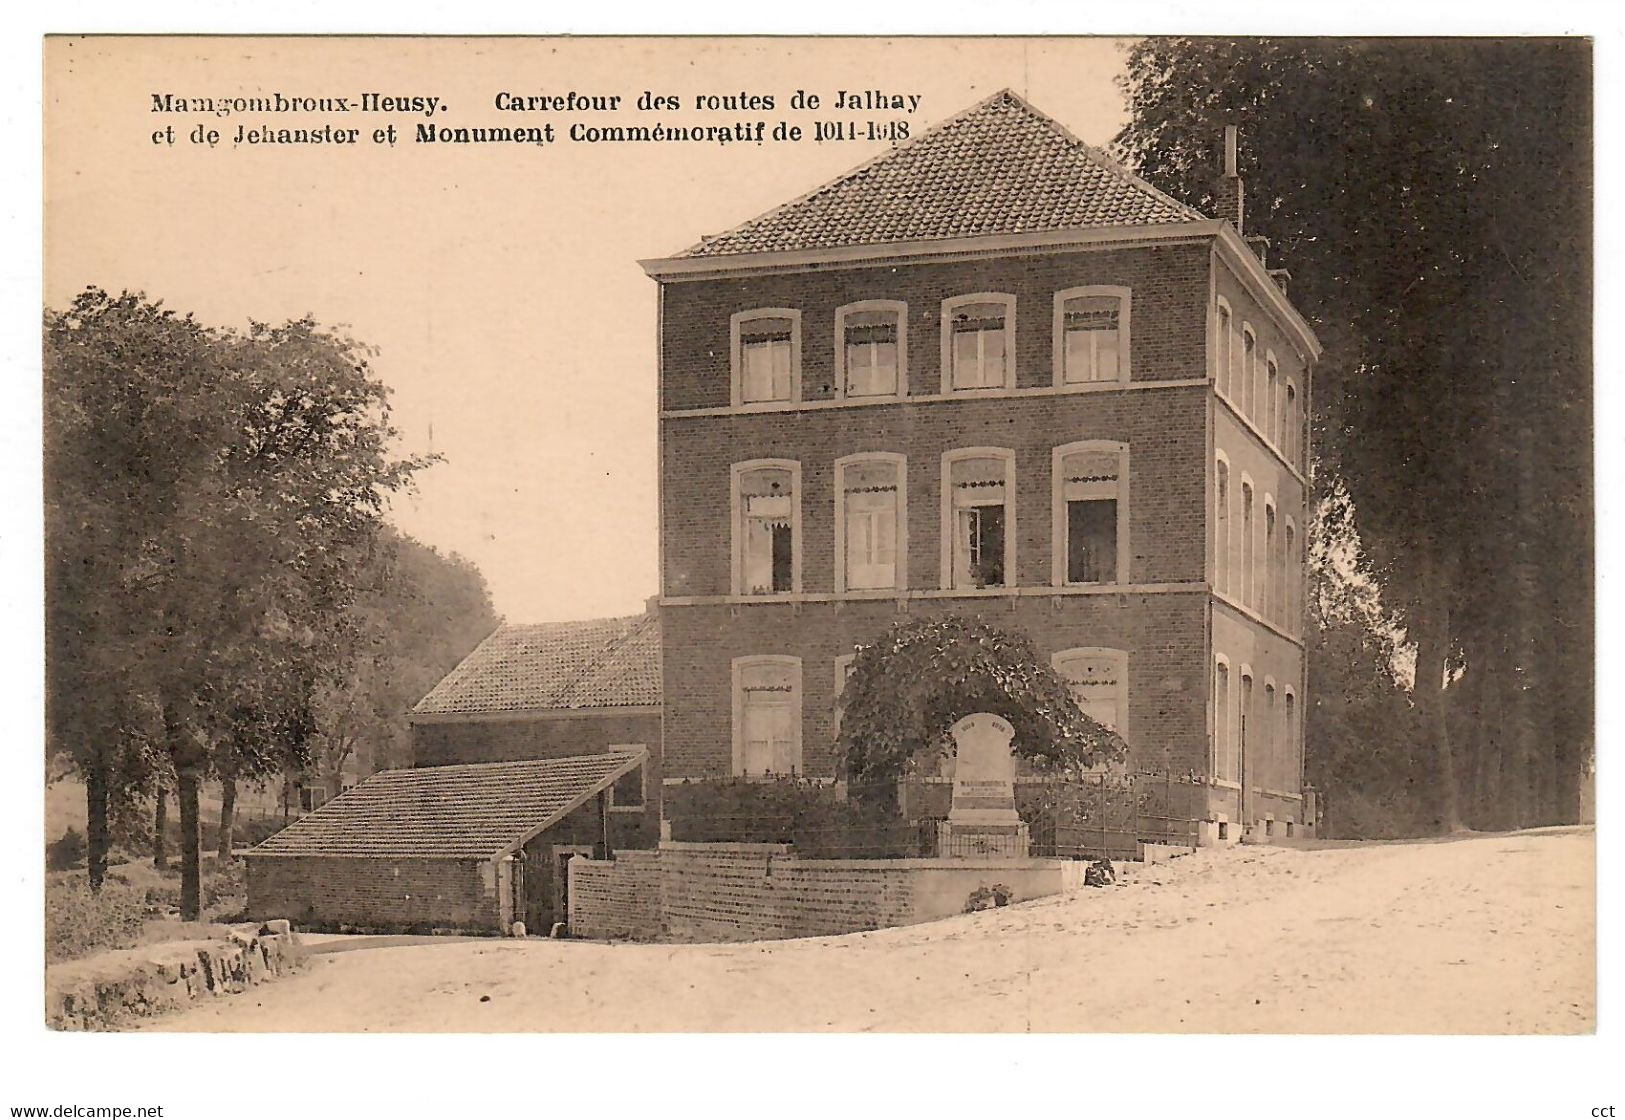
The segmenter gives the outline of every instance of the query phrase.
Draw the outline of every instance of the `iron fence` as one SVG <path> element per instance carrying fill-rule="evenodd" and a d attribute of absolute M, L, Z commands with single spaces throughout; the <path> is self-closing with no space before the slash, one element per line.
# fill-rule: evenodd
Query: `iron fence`
<path fill-rule="evenodd" d="M 861 790 L 786 778 L 769 780 L 720 779 L 687 783 L 668 789 L 666 812 L 674 841 L 786 843 L 805 858 L 913 858 L 938 856 L 939 826 L 948 818 L 952 786 L 947 780 L 913 778 Z M 1073 779 L 1019 779 L 1015 787 L 1018 813 L 1028 826 L 1031 855 L 1054 858 L 1134 860 L 1145 843 L 1195 848 L 1204 807 L 1204 784 L 1193 775 L 1164 770 L 1095 774 Z"/>

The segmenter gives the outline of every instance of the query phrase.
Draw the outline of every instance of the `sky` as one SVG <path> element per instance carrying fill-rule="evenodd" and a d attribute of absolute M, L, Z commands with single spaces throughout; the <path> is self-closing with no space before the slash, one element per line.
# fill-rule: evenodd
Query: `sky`
<path fill-rule="evenodd" d="M 1104 146 L 1123 123 L 1120 41 L 1101 39 L 986 40 L 764 39 L 149 39 L 51 40 L 46 56 L 46 304 L 60 308 L 85 286 L 137 290 L 217 326 L 311 315 L 378 349 L 374 369 L 391 388 L 402 450 L 444 456 L 390 512 L 405 532 L 477 564 L 508 621 L 543 621 L 637 612 L 657 590 L 655 286 L 636 261 L 669 255 L 799 195 L 887 149 L 884 143 L 424 145 L 408 141 L 416 125 L 719 124 L 759 120 L 811 126 L 815 120 L 905 119 L 913 134 L 1008 86 L 1089 142 Z M 215 115 L 154 111 L 153 94 L 194 97 L 350 96 L 439 97 L 435 113 Z M 238 127 L 322 125 L 362 128 L 356 146 L 231 145 Z M 498 112 L 495 97 L 569 94 L 621 95 L 619 112 Z M 840 89 L 920 96 L 915 113 L 843 114 L 829 108 Z M 773 96 L 773 111 L 695 111 L 695 97 Z M 635 109 L 643 92 L 680 98 L 682 111 L 653 114 Z M 394 122 L 403 137 L 394 147 L 371 143 L 372 129 Z M 789 107 L 797 89 L 822 97 L 818 112 Z M 215 147 L 189 140 L 196 126 L 221 134 Z M 152 135 L 173 125 L 174 145 Z"/>

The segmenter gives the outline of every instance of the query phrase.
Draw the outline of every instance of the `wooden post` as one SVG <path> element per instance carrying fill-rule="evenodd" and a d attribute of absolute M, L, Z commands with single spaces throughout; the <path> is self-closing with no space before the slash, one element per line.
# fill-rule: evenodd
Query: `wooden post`
<path fill-rule="evenodd" d="M 597 801 L 599 822 L 599 840 L 594 853 L 594 858 L 600 860 L 606 860 L 611 858 L 611 854 L 608 801 L 608 789 L 598 793 Z"/>

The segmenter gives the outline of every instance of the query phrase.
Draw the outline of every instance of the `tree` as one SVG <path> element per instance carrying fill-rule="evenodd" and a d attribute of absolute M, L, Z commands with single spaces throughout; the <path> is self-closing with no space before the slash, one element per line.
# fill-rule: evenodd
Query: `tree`
<path fill-rule="evenodd" d="M 1009 720 L 1014 730 L 1013 751 L 1046 772 L 1073 776 L 1093 764 L 1123 758 L 1127 748 L 1121 737 L 1101 726 L 1078 707 L 1064 680 L 1039 658 L 1030 641 L 980 621 L 950 615 L 935 619 L 899 622 L 873 643 L 859 647 L 843 691 L 839 741 L 846 779 L 854 791 L 884 797 L 885 788 L 913 768 L 952 750 L 948 731 L 961 717 L 988 711 Z"/>
<path fill-rule="evenodd" d="M 1460 823 L 1458 744 L 1452 744 L 1447 664 L 1485 673 L 1507 655 L 1522 674 L 1540 678 L 1560 723 L 1556 750 L 1538 748 L 1523 717 L 1524 750 L 1552 758 L 1565 788 L 1552 799 L 1568 813 L 1589 741 L 1589 332 L 1589 47 L 1581 40 L 1217 40 L 1174 38 L 1142 41 L 1130 50 L 1125 85 L 1131 117 L 1117 144 L 1140 171 L 1200 206 L 1212 204 L 1220 128 L 1237 123 L 1245 138 L 1241 170 L 1251 202 L 1246 233 L 1268 235 L 1274 260 L 1293 269 L 1293 291 L 1328 345 L 1315 388 L 1323 471 L 1347 485 L 1380 582 L 1418 645 L 1414 697 L 1435 775 L 1436 823 L 1446 830 Z M 1541 640 L 1541 620 L 1554 615 L 1567 646 Z"/>
<path fill-rule="evenodd" d="M 364 348 L 305 319 L 275 327 L 253 322 L 246 332 L 207 329 L 135 294 L 114 297 L 93 288 L 47 319 L 47 388 L 57 423 L 47 431 L 53 565 L 50 600 L 62 613 L 64 654 L 49 680 L 53 697 L 73 697 L 103 683 L 124 702 L 157 711 L 158 740 L 173 771 L 182 829 L 181 912 L 197 918 L 201 899 L 200 783 L 215 772 L 247 777 L 281 771 L 302 748 L 301 739 L 250 731 L 299 722 L 325 665 L 331 665 L 354 593 L 353 574 L 375 545 L 386 495 L 405 484 L 428 460 L 390 458 L 387 389 L 371 375 Z M 65 733 L 108 732 L 108 722 L 85 728 L 64 717 L 57 726 Z M 86 569 L 108 577 L 103 593 L 82 583 Z M 102 636 L 112 640 L 105 650 L 86 652 Z M 88 773 L 104 767 L 88 749 Z"/>

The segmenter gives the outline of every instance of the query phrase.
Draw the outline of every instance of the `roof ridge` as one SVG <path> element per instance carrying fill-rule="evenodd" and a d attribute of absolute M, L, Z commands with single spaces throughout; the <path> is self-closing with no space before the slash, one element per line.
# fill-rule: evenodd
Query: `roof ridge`
<path fill-rule="evenodd" d="M 1013 91 L 1008 89 L 1004 91 L 1027 112 L 1061 133 L 1067 140 L 1105 170 L 1115 175 L 1128 184 L 1146 191 L 1196 219 L 1204 219 L 1206 215 L 1160 190 L 1114 158 L 1106 151 L 1081 139 L 1066 126 Z"/>
<path fill-rule="evenodd" d="M 1016 96 L 1009 87 L 1005 87 L 927 128 L 917 136 L 899 144 L 895 143 L 868 159 L 820 183 L 803 194 L 775 206 L 716 234 L 702 236 L 700 241 L 679 251 L 675 256 L 686 256 L 706 246 L 709 242 L 728 237 L 815 197 L 821 193 L 860 174 L 880 162 L 903 153 L 992 103 L 1003 95 Z"/>
<path fill-rule="evenodd" d="M 548 765 L 598 759 L 611 752 L 602 751 L 586 754 L 541 758 L 516 759 L 477 763 L 464 763 L 417 767 L 400 767 L 376 772 L 354 787 L 376 778 L 394 774 L 427 775 L 441 775 L 451 771 L 461 771 L 491 769 L 499 767 Z M 324 804 L 330 804 L 339 799 L 335 798 Z"/>

